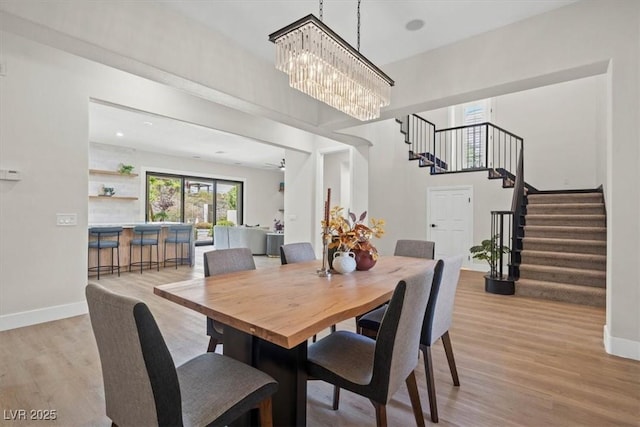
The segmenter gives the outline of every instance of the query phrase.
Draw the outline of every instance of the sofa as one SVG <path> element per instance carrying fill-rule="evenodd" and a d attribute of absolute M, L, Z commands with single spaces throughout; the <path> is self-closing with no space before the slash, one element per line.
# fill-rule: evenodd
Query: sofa
<path fill-rule="evenodd" d="M 216 249 L 240 248 L 245 247 L 250 249 L 253 255 L 266 255 L 266 240 L 268 229 L 256 227 L 237 226 L 225 226 L 215 225 L 213 230 L 214 244 Z"/>

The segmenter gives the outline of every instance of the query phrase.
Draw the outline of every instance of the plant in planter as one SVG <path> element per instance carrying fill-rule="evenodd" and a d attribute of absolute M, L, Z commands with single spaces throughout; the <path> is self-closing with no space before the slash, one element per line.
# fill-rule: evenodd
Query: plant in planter
<path fill-rule="evenodd" d="M 502 254 L 510 254 L 510 248 L 499 244 L 500 234 L 495 234 L 489 239 L 483 240 L 480 245 L 477 245 L 470 248 L 472 258 L 476 259 L 485 260 L 489 264 L 490 270 L 485 276 L 485 289 L 487 292 L 507 295 L 513 294 L 515 290 L 513 280 L 499 274 L 499 264 L 502 260 Z"/>
<path fill-rule="evenodd" d="M 118 172 L 121 174 L 126 175 L 130 175 L 132 172 L 135 166 L 131 165 L 120 163 L 119 166 Z"/>

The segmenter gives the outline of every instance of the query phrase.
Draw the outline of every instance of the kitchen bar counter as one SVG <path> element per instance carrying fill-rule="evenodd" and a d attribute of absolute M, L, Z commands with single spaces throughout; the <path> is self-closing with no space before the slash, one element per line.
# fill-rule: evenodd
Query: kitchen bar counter
<path fill-rule="evenodd" d="M 182 224 L 177 222 L 165 222 L 157 223 L 139 223 L 117 224 L 90 224 L 88 228 L 95 227 L 102 227 L 119 226 L 123 227 L 123 231 L 120 237 L 120 260 L 121 272 L 128 271 L 128 267 L 130 262 L 130 243 L 133 238 L 133 228 L 137 225 L 161 225 L 161 230 L 158 243 L 159 262 L 163 263 L 165 258 L 164 249 L 164 241 L 168 234 L 168 227 L 171 225 Z M 111 250 L 102 250 L 100 253 L 102 265 L 111 265 Z M 167 244 L 167 254 L 169 258 L 180 257 L 179 244 L 176 256 L 176 245 Z M 98 251 L 94 249 L 90 249 L 88 262 L 90 267 L 97 265 L 97 259 Z M 135 247 L 132 254 L 134 263 L 140 261 L 140 247 Z M 191 265 L 194 266 L 195 242 L 195 238 L 192 236 L 191 251 Z M 144 262 L 149 260 L 149 247 L 144 247 L 142 253 Z M 153 259 L 155 262 L 155 248 L 152 249 Z M 187 256 L 187 247 L 183 249 L 185 257 Z M 89 235 L 89 240 L 95 240 L 95 237 Z M 173 267 L 173 262 L 167 265 Z"/>

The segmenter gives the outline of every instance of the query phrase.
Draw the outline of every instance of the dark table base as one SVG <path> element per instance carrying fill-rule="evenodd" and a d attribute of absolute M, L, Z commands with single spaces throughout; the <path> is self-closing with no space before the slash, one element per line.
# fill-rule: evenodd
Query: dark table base
<path fill-rule="evenodd" d="M 306 426 L 307 377 L 305 366 L 307 358 L 307 345 L 306 341 L 291 349 L 284 348 L 225 325 L 224 334 L 224 354 L 254 367 L 272 376 L 279 384 L 277 393 L 273 397 L 273 426 Z M 233 426 L 244 426 L 259 425 L 259 420 L 256 411 L 252 411 L 252 414 L 248 414 L 234 422 Z"/>

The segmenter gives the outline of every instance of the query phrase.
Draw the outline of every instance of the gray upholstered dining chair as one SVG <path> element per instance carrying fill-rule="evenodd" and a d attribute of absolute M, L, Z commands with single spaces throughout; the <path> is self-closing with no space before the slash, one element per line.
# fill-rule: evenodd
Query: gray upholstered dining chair
<path fill-rule="evenodd" d="M 233 248 L 231 249 L 221 249 L 209 251 L 204 253 L 204 276 L 206 277 L 235 272 L 239 271 L 254 270 L 256 269 L 255 263 L 250 248 Z M 215 352 L 217 345 L 223 343 L 223 339 L 224 333 L 222 325 L 207 316 L 207 334 L 210 338 L 207 352 Z"/>
<path fill-rule="evenodd" d="M 457 256 L 439 260 L 436 265 L 434 277 L 424 319 L 419 347 L 423 354 L 431 417 L 434 423 L 438 422 L 437 404 L 431 352 L 432 345 L 441 337 L 443 343 L 454 386 L 460 385 L 449 333 L 452 319 L 455 296 L 464 256 Z M 363 334 L 375 338 L 384 317 L 386 307 L 382 307 L 369 313 L 361 318 L 358 325 Z"/>
<path fill-rule="evenodd" d="M 307 242 L 299 242 L 297 243 L 293 243 L 281 245 L 280 247 L 281 265 L 311 261 L 316 259 L 315 252 L 311 243 Z M 336 332 L 336 326 L 335 324 L 331 326 L 331 333 Z M 316 342 L 317 336 L 313 334 L 312 342 Z"/>
<path fill-rule="evenodd" d="M 415 240 L 401 239 L 397 240 L 394 255 L 429 259 L 434 259 L 435 242 L 423 240 Z"/>
<path fill-rule="evenodd" d="M 281 245 L 280 248 L 281 263 L 282 265 L 315 260 L 316 258 L 315 252 L 311 243 L 307 242 L 299 242 L 297 243 L 292 243 Z"/>
<path fill-rule="evenodd" d="M 114 293 L 98 285 L 90 284 L 85 288 L 91 322 L 98 348 L 102 368 L 107 416 L 119 427 L 148 425 L 225 426 L 252 408 L 259 407 L 261 426 L 272 426 L 271 397 L 277 390 L 278 383 L 268 375 L 252 367 L 222 355 L 209 353 L 201 354 L 176 368 L 170 353 L 152 314 L 146 304 L 139 300 Z"/>
<path fill-rule="evenodd" d="M 394 252 L 394 256 L 402 256 L 429 259 L 434 259 L 434 253 L 435 243 L 431 241 L 419 240 L 401 239 L 397 240 Z M 362 333 L 358 322 L 363 315 L 358 315 L 356 318 L 356 329 L 358 333 Z"/>
<path fill-rule="evenodd" d="M 368 398 L 376 409 L 377 426 L 386 426 L 386 405 L 404 381 L 407 385 L 412 406 L 417 425 L 425 426 L 414 371 L 418 363 L 418 350 L 423 316 L 425 312 L 433 276 L 433 270 L 425 270 L 424 273 L 409 276 L 397 284 L 381 324 L 378 339 L 374 341 L 367 337 L 348 331 L 339 331 L 328 336 L 309 346 L 307 368 L 310 379 L 320 379 Z"/>

